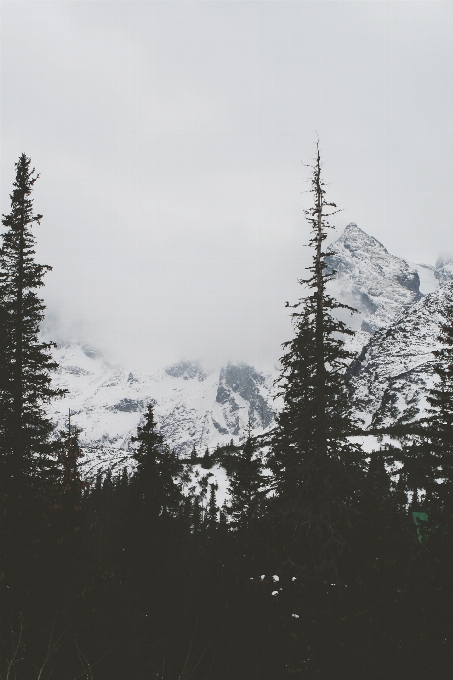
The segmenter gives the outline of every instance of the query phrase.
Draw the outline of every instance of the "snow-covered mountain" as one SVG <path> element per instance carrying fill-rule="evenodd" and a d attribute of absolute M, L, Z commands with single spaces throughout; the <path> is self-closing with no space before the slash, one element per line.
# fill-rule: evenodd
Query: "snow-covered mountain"
<path fill-rule="evenodd" d="M 274 401 L 276 372 L 268 374 L 246 364 L 229 365 L 217 370 L 209 370 L 194 361 L 183 361 L 150 374 L 132 372 L 125 367 L 110 365 L 96 349 L 78 344 L 66 344 L 55 349 L 55 358 L 60 367 L 55 379 L 56 386 L 69 389 L 67 397 L 52 404 L 51 415 L 60 428 L 64 427 L 70 408 L 73 422 L 82 429 L 81 440 L 86 454 L 83 465 L 86 476 L 110 467 L 117 470 L 131 465 L 131 436 L 135 434 L 147 404 L 152 401 L 159 426 L 167 442 L 181 455 L 187 456 L 195 445 L 199 455 L 208 447 L 212 450 L 216 445 L 243 441 L 249 419 L 256 435 L 272 429 L 278 402 Z M 440 259 L 435 266 L 412 264 L 390 254 L 381 243 L 351 222 L 335 243 L 329 247 L 331 271 L 336 271 L 335 279 L 329 284 L 331 292 L 343 302 L 359 309 L 351 323 L 357 332 L 350 346 L 357 357 L 349 369 L 357 412 L 367 426 L 375 427 L 419 418 L 426 406 L 426 393 L 433 380 L 433 353 L 448 301 L 453 299 L 453 261 Z"/>
<path fill-rule="evenodd" d="M 356 224 L 352 223 L 347 226 L 339 239 L 330 246 L 330 269 L 337 272 L 330 289 L 340 300 L 358 309 L 355 322 L 357 332 L 350 345 L 358 354 L 348 370 L 358 417 L 366 427 L 376 428 L 418 419 L 426 413 L 426 395 L 433 382 L 434 351 L 438 346 L 440 327 L 445 320 L 447 304 L 453 300 L 453 261 L 439 259 L 435 267 L 422 264 L 412 264 L 390 254 L 381 243 L 361 230 Z"/>
<path fill-rule="evenodd" d="M 83 465 L 87 476 L 106 468 L 120 469 L 131 464 L 131 436 L 135 435 L 147 404 L 152 401 L 159 427 L 167 442 L 182 456 L 189 455 L 193 447 L 201 454 L 208 446 L 212 450 L 217 444 L 224 445 L 233 439 L 236 444 L 243 440 L 250 419 L 255 434 L 260 434 L 272 427 L 274 417 L 272 393 L 275 375 L 265 375 L 246 364 L 230 364 L 218 371 L 207 371 L 195 362 L 183 361 L 151 374 L 131 372 L 120 366 L 112 366 L 93 348 L 77 344 L 58 347 L 53 354 L 60 367 L 55 379 L 56 386 L 69 389 L 68 396 L 52 404 L 52 416 L 60 429 L 64 428 L 70 408 L 72 422 L 82 429 L 81 442 L 86 453 Z"/>
<path fill-rule="evenodd" d="M 422 296 L 420 289 L 420 276 L 418 270 L 402 259 L 391 255 L 381 243 L 367 234 L 354 223 L 350 223 L 338 240 L 327 249 L 329 256 L 329 272 L 336 271 L 335 280 L 329 284 L 330 292 L 341 301 L 357 309 L 358 313 L 351 320 L 350 324 L 357 332 L 351 348 L 356 351 L 369 341 L 370 337 L 379 329 L 388 327 L 403 310 L 417 302 Z"/>

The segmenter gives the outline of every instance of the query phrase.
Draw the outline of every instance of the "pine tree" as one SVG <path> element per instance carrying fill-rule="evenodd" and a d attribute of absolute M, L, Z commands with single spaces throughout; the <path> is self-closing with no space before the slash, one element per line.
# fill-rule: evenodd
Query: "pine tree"
<path fill-rule="evenodd" d="M 137 436 L 131 440 L 139 444 L 133 456 L 137 463 L 137 469 L 132 479 L 131 488 L 136 501 L 140 506 L 141 510 L 148 519 L 153 521 L 162 515 L 174 516 L 180 511 L 183 500 L 181 486 L 176 480 L 181 470 L 181 465 L 175 455 L 164 442 L 162 435 L 157 430 L 157 425 L 154 418 L 153 405 L 149 403 L 143 426 L 138 427 Z"/>
<path fill-rule="evenodd" d="M 50 434 L 53 428 L 43 409 L 44 404 L 53 398 L 61 395 L 65 392 L 51 387 L 51 373 L 58 367 L 49 354 L 53 343 L 43 343 L 39 337 L 39 328 L 43 319 L 45 306 L 35 291 L 43 285 L 43 276 L 51 267 L 34 262 L 34 237 L 30 229 L 34 223 L 39 224 L 43 216 L 34 213 L 31 193 L 38 177 L 30 167 L 31 160 L 23 153 L 16 164 L 16 176 L 11 195 L 11 212 L 3 217 L 2 222 L 6 230 L 2 235 L 3 243 L 0 253 L 0 313 L 3 326 L 0 341 L 0 361 L 2 372 L 0 388 L 0 413 L 2 421 L 0 432 L 0 446 L 2 461 L 2 482 L 4 491 L 22 493 L 26 484 L 33 478 L 45 477 L 55 464 L 49 457 L 51 453 Z"/>
<path fill-rule="evenodd" d="M 447 677 L 452 666 L 452 652 L 445 642 L 453 627 L 451 612 L 453 599 L 453 589 L 451 575 L 453 567 L 453 301 L 451 296 L 453 287 L 449 286 L 445 290 L 450 296 L 444 310 L 445 320 L 441 327 L 438 339 L 441 347 L 433 353 L 437 359 L 434 369 L 437 378 L 428 395 L 429 411 L 428 423 L 424 426 L 424 436 L 417 436 L 416 443 L 420 451 L 417 463 L 423 463 L 423 468 L 417 470 L 416 478 L 419 485 L 425 484 L 425 497 L 419 507 L 413 508 L 420 512 L 415 517 L 420 547 L 419 570 L 417 574 L 417 599 L 423 609 L 416 626 L 421 629 L 423 620 L 431 638 L 436 644 L 430 644 L 423 657 L 432 659 L 432 665 L 436 664 L 440 675 Z M 423 665 L 421 650 L 416 657 Z"/>
<path fill-rule="evenodd" d="M 71 422 L 71 412 L 69 409 L 67 430 L 61 431 L 59 439 L 56 444 L 56 448 L 61 470 L 61 477 L 56 492 L 60 497 L 63 517 L 64 535 L 64 542 L 69 543 L 74 539 L 74 534 L 80 532 L 80 522 L 83 490 L 88 487 L 88 483 L 82 480 L 79 463 L 83 455 L 80 444 L 79 437 L 81 430 Z"/>
<path fill-rule="evenodd" d="M 197 461 L 198 455 L 196 449 L 195 444 L 194 442 L 190 455 L 190 460 L 194 462 Z"/>
<path fill-rule="evenodd" d="M 205 452 L 201 460 L 201 467 L 204 469 L 210 469 L 213 465 L 213 459 L 210 453 L 209 448 L 206 448 Z"/>
<path fill-rule="evenodd" d="M 34 213 L 31 193 L 38 177 L 30 167 L 30 159 L 23 153 L 16 164 L 16 175 L 11 195 L 11 212 L 2 219 L 4 229 L 0 254 L 0 480 L 2 553 L 1 571 L 4 575 L 5 587 L 19 599 L 27 589 L 36 593 L 39 582 L 43 593 L 49 594 L 44 580 L 51 578 L 44 567 L 47 546 L 55 546 L 55 533 L 56 523 L 54 493 L 59 478 L 59 464 L 51 437 L 53 426 L 45 411 L 45 406 L 52 398 L 62 395 L 65 391 L 53 389 L 50 376 L 57 367 L 50 354 L 52 343 L 43 343 L 39 336 L 40 325 L 43 319 L 45 307 L 36 290 L 43 286 L 43 275 L 52 268 L 34 262 L 34 237 L 31 230 L 35 223 L 39 224 L 42 216 Z"/>
<path fill-rule="evenodd" d="M 354 431 L 345 372 L 346 364 L 352 357 L 345 347 L 343 336 L 352 333 L 344 322 L 336 317 L 337 310 L 354 310 L 336 300 L 325 289 L 334 272 L 328 273 L 328 259 L 323 247 L 330 225 L 327 218 L 337 212 L 335 204 L 326 201 L 324 184 L 321 174 L 321 162 L 318 142 L 310 189 L 314 199 L 313 207 L 304 212 L 312 229 L 309 244 L 314 250 L 312 265 L 308 269 L 312 276 L 299 282 L 308 288 L 308 294 L 296 303 L 292 315 L 295 331 L 294 339 L 284 344 L 286 352 L 281 361 L 283 367 L 280 382 L 284 405 L 277 419 L 269 462 L 275 476 L 275 497 L 273 505 L 280 528 L 286 526 L 294 539 L 306 541 L 307 554 L 317 568 L 327 565 L 335 569 L 335 562 L 345 543 L 345 537 L 350 521 L 350 512 L 361 477 L 362 457 L 361 450 L 347 439 Z"/>
<path fill-rule="evenodd" d="M 237 457 L 234 470 L 231 476 L 228 492 L 230 498 L 229 511 L 233 526 L 238 529 L 251 530 L 263 511 L 264 492 L 264 479 L 262 473 L 263 466 L 260 456 L 256 455 L 257 447 L 252 435 L 251 426 L 249 421 L 247 438 L 241 454 Z"/>
<path fill-rule="evenodd" d="M 219 509 L 216 503 L 216 493 L 218 489 L 218 484 L 214 483 L 209 485 L 209 499 L 206 514 L 206 523 L 209 536 L 211 535 L 216 531 L 218 523 L 218 513 Z"/>

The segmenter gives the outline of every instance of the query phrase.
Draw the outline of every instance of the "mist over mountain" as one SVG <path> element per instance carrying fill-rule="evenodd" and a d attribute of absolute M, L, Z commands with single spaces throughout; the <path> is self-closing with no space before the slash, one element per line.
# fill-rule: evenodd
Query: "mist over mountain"
<path fill-rule="evenodd" d="M 82 429 L 81 438 L 85 453 L 83 468 L 88 476 L 110 467 L 117 470 L 131 466 L 131 438 L 135 433 L 147 404 L 152 401 L 161 431 L 169 445 L 182 456 L 188 456 L 194 447 L 199 454 L 230 442 L 242 443 L 249 421 L 255 434 L 271 431 L 279 405 L 275 383 L 279 370 L 241 362 L 231 362 L 223 366 L 209 367 L 198 361 L 183 360 L 150 372 L 137 371 L 110 361 L 98 350 L 86 344 L 61 342 L 53 354 L 60 367 L 54 383 L 69 390 L 68 397 L 51 405 L 51 415 L 60 428 L 64 426 L 70 408 L 73 422 Z M 453 262 L 448 259 L 440 259 L 435 266 L 410 263 L 389 253 L 384 245 L 358 227 L 352 222 L 329 248 L 329 269 L 336 272 L 329 290 L 341 301 L 357 309 L 358 313 L 352 316 L 348 312 L 344 318 L 357 331 L 348 344 L 357 357 L 348 369 L 358 418 L 368 427 L 378 427 L 394 422 L 407 422 L 421 417 L 426 407 L 426 393 L 433 380 L 433 350 L 437 348 L 437 338 L 448 301 L 453 298 Z"/>

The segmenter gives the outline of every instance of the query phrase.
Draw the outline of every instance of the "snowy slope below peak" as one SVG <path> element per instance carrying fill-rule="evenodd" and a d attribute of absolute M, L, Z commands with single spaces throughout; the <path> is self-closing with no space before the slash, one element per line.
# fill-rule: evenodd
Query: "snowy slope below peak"
<path fill-rule="evenodd" d="M 438 339 L 441 325 L 445 322 L 447 306 L 453 302 L 453 282 L 449 282 L 404 311 L 391 327 L 376 332 L 357 360 L 353 362 L 349 369 L 357 414 L 363 420 L 366 427 L 380 427 L 417 420 L 425 415 L 427 406 L 426 396 L 435 379 L 433 368 L 435 361 L 433 351 L 440 347 Z"/>
<path fill-rule="evenodd" d="M 237 443 L 243 440 L 249 419 L 256 435 L 268 430 L 273 425 L 273 384 L 275 376 L 265 375 L 245 364 L 229 365 L 218 371 L 208 372 L 195 362 L 184 361 L 151 374 L 131 372 L 120 366 L 112 366 L 92 349 L 76 344 L 59 347 L 54 352 L 54 357 L 60 366 L 54 381 L 55 385 L 70 390 L 64 399 L 52 403 L 50 414 L 61 430 L 64 426 L 70 408 L 72 422 L 82 430 L 81 441 L 85 454 L 83 468 L 88 476 L 110 467 L 116 471 L 133 463 L 131 438 L 136 432 L 147 404 L 152 401 L 159 428 L 168 444 L 181 455 L 188 455 L 194 446 L 200 454 L 207 448 L 228 443 L 232 439 Z"/>

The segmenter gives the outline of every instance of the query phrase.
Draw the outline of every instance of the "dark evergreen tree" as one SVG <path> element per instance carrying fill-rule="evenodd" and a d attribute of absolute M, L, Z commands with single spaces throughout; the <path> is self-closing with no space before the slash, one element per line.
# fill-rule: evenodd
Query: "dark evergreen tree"
<path fill-rule="evenodd" d="M 51 267 L 34 262 L 34 237 L 31 231 L 33 224 L 39 224 L 42 216 L 34 213 L 31 193 L 38 177 L 30 167 L 30 159 L 23 153 L 16 164 L 16 176 L 11 195 L 11 212 L 1 219 L 5 230 L 2 236 L 3 242 L 0 252 L 0 313 L 3 326 L 0 341 L 0 361 L 2 372 L 0 390 L 0 408 L 2 420 L 0 431 L 0 448 L 2 456 L 2 485 L 4 490 L 22 492 L 27 479 L 45 476 L 53 466 L 55 461 L 49 458 L 52 449 L 49 436 L 53 427 L 42 406 L 51 399 L 64 393 L 51 387 L 51 374 L 57 367 L 50 354 L 52 343 L 43 343 L 39 337 L 39 330 L 44 314 L 44 304 L 37 294 L 37 289 L 43 285 L 43 276 Z"/>
<path fill-rule="evenodd" d="M 338 319 L 338 310 L 354 310 L 334 299 L 326 290 L 326 285 L 335 272 L 328 272 L 328 257 L 322 248 L 330 225 L 326 219 L 337 212 L 335 204 L 326 201 L 324 183 L 321 176 L 321 162 L 318 144 L 311 182 L 311 192 L 314 198 L 313 207 L 304 212 L 312 230 L 309 244 L 314 251 L 310 277 L 299 282 L 308 288 L 308 294 L 292 306 L 296 309 L 292 314 L 296 334 L 294 339 L 284 344 L 286 352 L 282 359 L 281 391 L 284 399 L 284 406 L 278 417 L 269 461 L 275 476 L 276 497 L 273 504 L 280 527 L 287 526 L 293 538 L 304 539 L 306 560 L 311 560 L 316 569 L 328 565 L 335 570 L 335 563 L 345 544 L 357 490 L 360 484 L 363 457 L 359 447 L 348 440 L 354 429 L 345 372 L 346 364 L 352 357 L 345 347 L 343 336 L 352 333 L 344 322 Z"/>
<path fill-rule="evenodd" d="M 81 430 L 71 422 L 71 412 L 69 409 L 67 429 L 60 432 L 60 436 L 55 445 L 61 470 L 61 476 L 54 492 L 58 498 L 62 513 L 64 532 L 63 543 L 68 544 L 74 541 L 75 535 L 80 532 L 81 526 L 82 497 L 84 490 L 88 488 L 88 483 L 82 479 L 79 467 L 79 462 L 83 455 L 79 439 Z"/>
<path fill-rule="evenodd" d="M 43 275 L 52 268 L 35 263 L 34 238 L 31 230 L 34 224 L 40 222 L 42 216 L 34 213 L 31 193 L 38 177 L 30 167 L 30 159 L 23 153 L 16 164 L 16 175 L 11 195 L 11 212 L 2 219 L 4 229 L 0 254 L 0 319 L 2 326 L 0 333 L 0 466 L 2 563 L 5 591 L 11 598 L 11 611 L 23 606 L 23 597 L 37 597 L 43 592 L 41 606 L 49 594 L 45 582 L 50 580 L 45 570 L 47 546 L 49 556 L 55 546 L 56 510 L 54 493 L 59 477 L 59 464 L 51 437 L 53 426 L 45 411 L 45 405 L 52 398 L 63 394 L 62 390 L 52 389 L 51 374 L 57 367 L 50 354 L 52 343 L 43 343 L 38 335 L 45 308 L 36 291 L 43 286 Z"/>
<path fill-rule="evenodd" d="M 252 435 L 251 426 L 249 422 L 247 438 L 242 451 L 235 461 L 235 465 L 230 480 L 228 492 L 230 500 L 229 505 L 229 514 L 231 518 L 231 523 L 236 529 L 251 530 L 254 524 L 260 517 L 263 511 L 265 488 L 265 481 L 262 474 L 263 467 L 261 458 L 257 451 L 257 447 Z"/>
<path fill-rule="evenodd" d="M 216 493 L 218 489 L 218 484 L 209 484 L 209 498 L 206 513 L 206 523 L 209 535 L 212 535 L 215 531 L 217 527 L 218 523 L 218 513 L 219 509 L 216 503 Z"/>
<path fill-rule="evenodd" d="M 190 460 L 194 462 L 197 461 L 198 456 L 195 445 L 194 443 L 190 455 Z"/>
<path fill-rule="evenodd" d="M 150 402 L 146 413 L 144 425 L 138 427 L 137 436 L 132 439 L 139 444 L 133 456 L 137 463 L 136 471 L 131 481 L 131 487 L 134 498 L 134 503 L 139 504 L 141 510 L 149 520 L 155 520 L 162 515 L 176 516 L 180 510 L 183 502 L 181 486 L 178 480 L 182 467 L 177 457 L 164 442 L 162 435 L 158 431 L 154 417 L 153 406 Z"/>
<path fill-rule="evenodd" d="M 204 469 L 210 469 L 213 465 L 213 458 L 210 453 L 208 448 L 206 448 L 205 452 L 201 460 L 201 467 Z"/>
<path fill-rule="evenodd" d="M 406 494 L 406 502 L 410 502 L 412 510 L 420 510 L 422 506 L 426 507 L 432 503 L 437 494 L 437 480 L 439 476 L 438 461 L 426 432 L 418 433 L 399 437 L 399 446 L 388 445 L 387 451 L 391 452 L 393 460 L 397 461 L 401 466 L 398 471 L 398 489 Z"/>
<path fill-rule="evenodd" d="M 61 561 L 63 473 L 52 436 L 53 426 L 45 411 L 46 403 L 65 392 L 53 388 L 51 382 L 52 373 L 57 367 L 51 356 L 52 343 L 43 342 L 39 335 L 45 307 L 38 293 L 45 274 L 51 267 L 35 263 L 33 225 L 39 224 L 42 216 L 34 212 L 31 194 L 38 178 L 27 155 L 22 154 L 16 164 L 16 174 L 11 197 L 11 212 L 2 219 L 3 228 L 0 260 L 0 461 L 2 564 L 2 625 L 7 627 L 19 611 L 27 610 L 25 624 L 30 632 L 26 642 L 28 659 L 33 658 L 34 651 L 41 652 L 39 634 L 33 637 L 33 633 L 47 625 L 57 607 L 65 607 L 70 600 L 61 598 Z M 9 633 L 3 629 L 2 640 Z M 70 589 L 74 584 L 67 582 L 66 587 Z"/>

